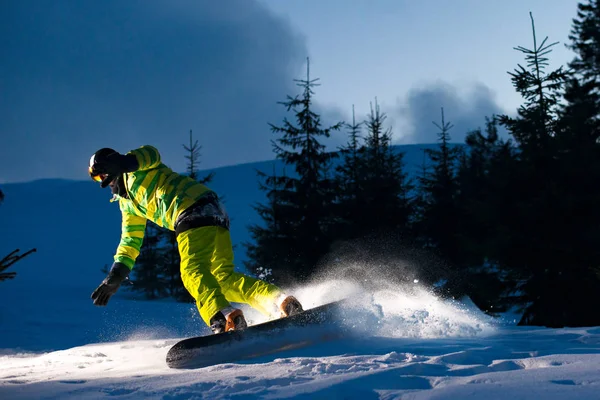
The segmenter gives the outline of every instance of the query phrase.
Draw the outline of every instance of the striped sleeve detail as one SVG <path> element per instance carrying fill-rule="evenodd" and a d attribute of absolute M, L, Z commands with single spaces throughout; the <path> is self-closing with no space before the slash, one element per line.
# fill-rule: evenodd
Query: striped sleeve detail
<path fill-rule="evenodd" d="M 135 262 L 140 252 L 144 236 L 146 224 L 146 219 L 132 214 L 126 211 L 122 211 L 122 228 L 121 239 L 116 252 L 114 259 L 116 262 L 120 262 L 132 269 Z"/>
<path fill-rule="evenodd" d="M 138 170 L 146 170 L 158 167 L 161 163 L 160 155 L 157 149 L 152 146 L 146 145 L 131 151 L 127 154 L 134 154 L 138 160 L 139 166 Z"/>
<path fill-rule="evenodd" d="M 135 193 L 135 199 L 139 204 L 144 206 L 148 204 L 152 196 L 154 196 L 157 184 L 160 177 L 157 171 L 148 171 L 142 179 L 136 179 L 133 183 L 131 187 L 131 192 Z"/>

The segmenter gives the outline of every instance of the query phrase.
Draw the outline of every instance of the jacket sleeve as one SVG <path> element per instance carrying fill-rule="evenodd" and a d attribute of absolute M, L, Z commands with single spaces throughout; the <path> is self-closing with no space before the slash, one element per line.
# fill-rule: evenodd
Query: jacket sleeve
<path fill-rule="evenodd" d="M 138 170 L 146 170 L 158 167 L 161 163 L 161 158 L 159 153 L 157 149 L 152 146 L 146 145 L 126 153 L 135 155 L 138 162 L 139 166 Z"/>
<path fill-rule="evenodd" d="M 133 269 L 134 263 L 140 252 L 145 232 L 146 223 L 146 219 L 135 215 L 125 210 L 122 210 L 122 227 L 121 238 L 114 259 L 115 262 L 119 262 L 125 264 L 130 270 Z"/>

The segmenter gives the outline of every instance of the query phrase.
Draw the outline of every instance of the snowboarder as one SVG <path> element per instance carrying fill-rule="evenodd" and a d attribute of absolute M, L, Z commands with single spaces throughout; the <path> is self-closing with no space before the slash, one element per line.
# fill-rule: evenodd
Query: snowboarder
<path fill-rule="evenodd" d="M 122 216 L 122 233 L 110 272 L 91 296 L 95 305 L 104 307 L 129 275 L 139 254 L 148 220 L 160 226 L 175 231 L 179 250 L 181 278 L 186 289 L 194 298 L 203 321 L 216 333 L 247 328 L 247 324 L 242 310 L 232 307 L 231 302 L 248 304 L 269 317 L 277 313 L 282 317 L 293 315 L 304 310 L 296 297 L 285 295 L 280 288 L 261 280 L 234 271 L 232 244 L 229 231 L 229 218 L 216 193 L 204 185 L 187 176 L 176 173 L 162 163 L 158 150 L 151 146 L 144 146 L 123 154 L 109 148 L 102 148 L 92 155 L 89 165 L 89 176 L 103 188 L 109 186 L 113 194 L 112 201 L 118 201 Z"/>

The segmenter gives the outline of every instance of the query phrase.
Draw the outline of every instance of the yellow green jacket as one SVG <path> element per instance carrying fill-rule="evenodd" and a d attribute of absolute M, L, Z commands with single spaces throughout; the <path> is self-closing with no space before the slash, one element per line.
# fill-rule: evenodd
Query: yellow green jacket
<path fill-rule="evenodd" d="M 128 198 L 114 195 L 119 204 L 122 215 L 122 229 L 121 238 L 114 258 L 115 262 L 120 262 L 132 269 L 141 247 L 147 220 L 151 221 L 156 224 L 167 229 L 174 230 L 175 221 L 181 212 L 195 203 L 204 195 L 211 192 L 209 188 L 189 177 L 174 172 L 162 162 L 158 150 L 151 146 L 143 146 L 138 149 L 131 151 L 127 154 L 135 154 L 140 168 L 134 172 L 124 174 L 123 177 Z"/>

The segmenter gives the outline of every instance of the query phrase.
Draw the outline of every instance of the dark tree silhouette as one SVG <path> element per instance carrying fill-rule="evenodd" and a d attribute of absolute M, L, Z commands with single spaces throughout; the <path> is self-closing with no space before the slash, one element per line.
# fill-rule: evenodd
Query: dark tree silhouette
<path fill-rule="evenodd" d="M 202 148 L 202 146 L 198 144 L 198 141 L 193 141 L 192 130 L 189 131 L 190 138 L 189 145 L 183 145 L 184 149 L 189 153 L 184 157 L 188 160 L 187 169 L 188 176 L 197 181 L 204 184 L 209 183 L 214 177 L 214 172 L 209 173 L 209 174 L 202 178 L 198 178 L 198 167 L 200 164 L 200 151 Z"/>
<path fill-rule="evenodd" d="M 10 267 L 15 263 L 30 254 L 37 251 L 35 248 L 33 248 L 24 253 L 19 255 L 20 249 L 17 249 L 13 251 L 0 260 L 0 281 L 8 280 L 13 278 L 18 274 L 15 272 L 3 272 Z M 4 194 L 0 189 L 0 205 L 4 199 Z"/>
<path fill-rule="evenodd" d="M 282 232 L 268 232 L 259 226 L 249 227 L 256 245 L 249 248 L 250 257 L 255 259 L 249 263 L 263 260 L 270 265 L 253 265 L 254 270 L 259 267 L 272 269 L 273 279 L 281 284 L 306 280 L 312 275 L 318 262 L 327 251 L 331 241 L 330 217 L 335 197 L 335 181 L 329 174 L 334 154 L 326 152 L 322 140 L 330 137 L 331 132 L 341 128 L 342 122 L 322 129 L 319 115 L 315 113 L 313 104 L 314 88 L 317 84 L 318 79 L 311 79 L 309 66 L 307 64 L 307 77 L 303 80 L 295 80 L 303 90 L 301 96 L 288 97 L 287 101 L 280 103 L 289 111 L 294 111 L 296 124 L 284 118 L 282 127 L 270 124 L 272 132 L 281 136 L 272 141 L 275 156 L 294 169 L 293 175 L 284 175 L 280 174 L 266 177 L 264 186 L 270 193 L 270 204 L 260 209 L 264 220 L 271 226 L 286 226 Z M 283 246 L 277 250 L 278 258 L 267 261 L 267 257 L 260 255 L 261 252 L 272 253 L 261 245 L 265 241 L 259 236 L 265 232 L 269 237 L 287 235 L 277 242 Z"/>

